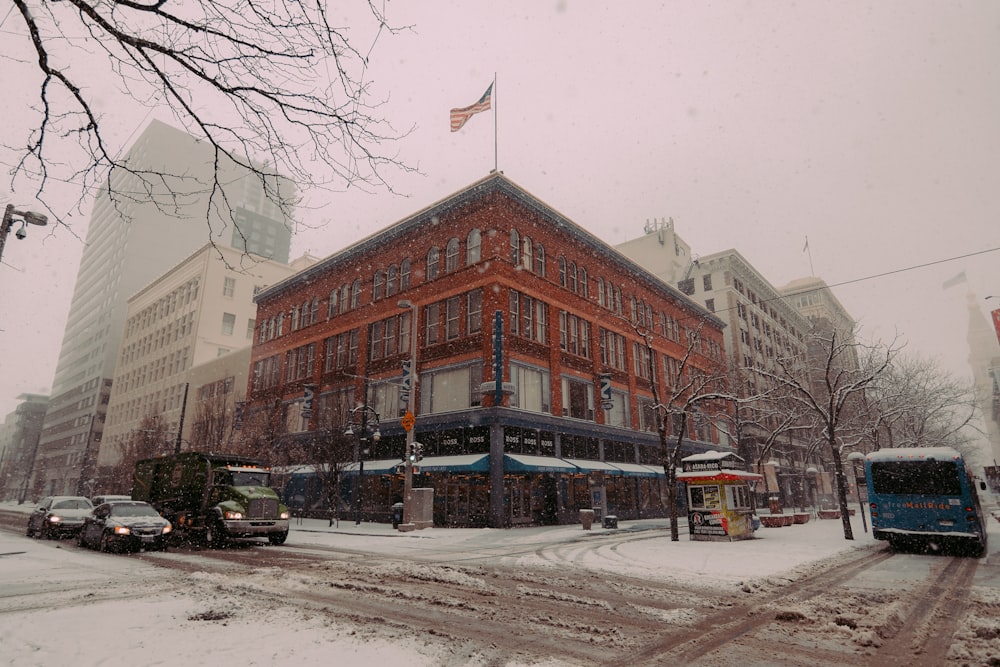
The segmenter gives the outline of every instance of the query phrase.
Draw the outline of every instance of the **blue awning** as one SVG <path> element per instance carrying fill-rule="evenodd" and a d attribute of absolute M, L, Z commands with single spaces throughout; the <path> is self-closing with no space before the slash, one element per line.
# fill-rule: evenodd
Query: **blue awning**
<path fill-rule="evenodd" d="M 396 472 L 396 468 L 403 465 L 403 461 L 399 459 L 391 459 L 387 460 L 380 460 L 364 461 L 364 474 L 375 473 L 384 473 L 388 474 Z M 344 466 L 343 471 L 346 474 L 357 474 L 359 470 L 359 464 L 355 461 Z"/>
<path fill-rule="evenodd" d="M 579 469 L 582 472 L 602 471 L 611 474 L 620 474 L 623 472 L 620 469 L 609 463 L 597 460 L 589 460 L 566 458 L 565 461 Z"/>
<path fill-rule="evenodd" d="M 433 457 L 423 459 L 416 464 L 420 473 L 433 472 L 489 472 L 489 454 L 472 454 L 464 455 Z"/>
<path fill-rule="evenodd" d="M 558 458 L 519 454 L 504 454 L 504 472 L 556 472 L 573 473 L 580 472 L 579 468 L 564 460 Z"/>
<path fill-rule="evenodd" d="M 613 462 L 612 465 L 620 469 L 623 475 L 628 476 L 655 477 L 664 477 L 665 475 L 662 468 L 658 469 L 654 467 L 640 464 L 619 462 Z"/>

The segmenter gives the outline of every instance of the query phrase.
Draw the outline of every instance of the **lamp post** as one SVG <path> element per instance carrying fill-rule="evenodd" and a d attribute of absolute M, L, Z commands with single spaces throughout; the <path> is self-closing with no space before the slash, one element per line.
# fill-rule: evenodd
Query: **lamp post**
<path fill-rule="evenodd" d="M 345 435 L 350 436 L 354 435 L 355 418 L 359 420 L 359 475 L 355 500 L 355 515 L 356 525 L 360 525 L 362 516 L 362 501 L 363 497 L 365 446 L 370 437 L 373 442 L 378 442 L 382 436 L 379 430 L 380 420 L 379 414 L 367 404 L 367 381 L 365 387 L 365 404 L 350 410 L 351 420 L 345 431 Z M 368 421 L 370 414 L 372 421 Z"/>
<path fill-rule="evenodd" d="M 859 461 L 863 462 L 865 457 L 861 452 L 851 452 L 846 458 L 851 464 L 854 475 L 854 479 L 857 497 L 859 504 L 859 508 L 865 533 L 869 532 L 868 531 L 864 505 L 861 498 L 859 478 L 857 468 L 857 464 Z"/>
<path fill-rule="evenodd" d="M 41 226 L 47 225 L 47 216 L 29 211 L 24 211 L 16 210 L 13 204 L 7 204 L 0 227 L 0 260 L 2 256 L 8 234 L 12 225 L 16 218 L 20 218 L 21 226 L 15 234 L 18 239 L 24 239 L 27 235 L 27 225 L 30 224 Z"/>
<path fill-rule="evenodd" d="M 772 467 L 774 472 L 777 489 L 777 496 L 768 498 L 770 514 L 779 514 L 783 513 L 782 499 L 782 490 L 780 476 L 781 464 L 776 460 L 771 458 L 765 465 Z"/>
<path fill-rule="evenodd" d="M 417 361 L 418 313 L 418 306 L 409 300 L 398 300 L 397 306 L 404 309 L 409 308 L 411 312 L 410 354 L 408 378 L 408 386 L 405 386 L 407 410 L 403 420 L 403 424 L 406 431 L 406 446 L 404 460 L 404 491 L 403 524 L 408 529 L 412 521 L 413 454 L 415 438 L 415 404 L 416 388 L 418 380 Z"/>

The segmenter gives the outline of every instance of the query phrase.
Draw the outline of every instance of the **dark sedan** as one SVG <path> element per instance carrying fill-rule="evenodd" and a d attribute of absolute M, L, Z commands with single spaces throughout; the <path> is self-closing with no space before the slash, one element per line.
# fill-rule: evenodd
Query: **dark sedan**
<path fill-rule="evenodd" d="M 88 498 L 73 496 L 48 496 L 41 500 L 38 507 L 33 511 L 29 517 L 26 533 L 28 537 L 56 538 L 76 535 L 80 530 L 86 517 L 90 515 L 93 506 Z"/>
<path fill-rule="evenodd" d="M 159 515 L 153 507 L 147 503 L 139 501 L 114 501 L 98 506 L 85 521 L 79 537 L 79 544 L 83 547 L 97 548 L 104 551 L 166 550 L 172 529 L 170 522 Z"/>

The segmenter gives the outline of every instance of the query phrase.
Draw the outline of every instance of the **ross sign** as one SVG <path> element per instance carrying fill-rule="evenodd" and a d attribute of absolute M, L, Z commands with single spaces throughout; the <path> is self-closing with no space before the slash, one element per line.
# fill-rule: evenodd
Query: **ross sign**
<path fill-rule="evenodd" d="M 411 411 L 407 411 L 401 420 L 401 424 L 405 431 L 411 431 L 415 424 L 415 418 Z"/>
<path fill-rule="evenodd" d="M 313 409 L 313 402 L 316 388 L 316 384 L 303 384 L 304 394 L 301 410 L 301 416 L 305 419 L 309 419 L 312 417 Z"/>

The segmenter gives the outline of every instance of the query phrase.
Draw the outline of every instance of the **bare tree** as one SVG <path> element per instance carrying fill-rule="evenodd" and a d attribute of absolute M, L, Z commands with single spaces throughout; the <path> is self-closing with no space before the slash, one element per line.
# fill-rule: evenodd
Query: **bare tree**
<path fill-rule="evenodd" d="M 133 430 L 122 448 L 120 460 L 103 477 L 101 486 L 105 492 L 127 493 L 130 491 L 136 462 L 143 459 L 167 454 L 172 451 L 169 439 L 166 421 L 158 414 L 152 414 L 142 418 L 138 429 Z"/>
<path fill-rule="evenodd" d="M 724 373 L 711 373 L 694 365 L 692 357 L 700 347 L 701 325 L 696 329 L 688 329 L 685 352 L 680 360 L 674 360 L 672 373 L 664 372 L 666 386 L 662 394 L 659 387 L 656 358 L 653 346 L 654 333 L 632 321 L 631 326 L 644 342 L 648 378 L 653 396 L 653 407 L 660 444 L 661 463 L 665 473 L 669 508 L 671 541 L 679 541 L 679 530 L 677 506 L 677 472 L 683 457 L 683 445 L 692 427 L 692 422 L 706 418 L 706 414 L 718 412 L 724 408 L 718 407 L 735 398 L 726 389 L 726 378 Z"/>
<path fill-rule="evenodd" d="M 196 404 L 191 427 L 192 443 L 195 449 L 211 452 L 227 452 L 231 450 L 234 438 L 234 411 L 236 406 L 233 393 L 216 390 L 198 400 Z"/>
<path fill-rule="evenodd" d="M 856 445 L 864 430 L 859 424 L 859 416 L 863 419 L 864 410 L 860 409 L 866 389 L 889 368 L 899 349 L 891 345 L 858 342 L 856 335 L 825 327 L 814 330 L 810 335 L 810 353 L 806 359 L 799 357 L 778 358 L 777 362 L 778 370 L 757 369 L 759 374 L 787 390 L 787 398 L 813 416 L 820 427 L 821 439 L 825 443 L 834 468 L 838 501 L 842 519 L 845 539 L 854 540 L 847 503 L 847 486 L 841 456 L 843 449 Z"/>
<path fill-rule="evenodd" d="M 34 119 L 26 134 L 5 145 L 5 162 L 12 164 L 11 187 L 23 180 L 31 181 L 40 201 L 61 219 L 43 195 L 51 183 L 68 182 L 80 188 L 79 203 L 90 199 L 93 189 L 107 188 L 113 202 L 131 198 L 144 200 L 174 179 L 186 178 L 184 171 L 165 173 L 136 170 L 123 161 L 110 132 L 136 107 L 167 109 L 185 130 L 207 143 L 214 153 L 217 178 L 205 185 L 208 195 L 205 213 L 229 209 L 218 169 L 230 162 L 242 166 L 261 182 L 265 191 L 287 214 L 289 203 L 278 185 L 286 178 L 299 185 L 390 189 L 381 173 L 386 169 L 409 169 L 390 153 L 383 154 L 383 145 L 401 137 L 377 113 L 383 102 L 371 99 L 366 73 L 369 58 L 380 37 L 398 31 L 389 25 L 379 6 L 370 1 L 348 28 L 336 25 L 326 3 L 302 3 L 289 0 L 194 0 L 187 2 L 120 0 L 13 0 L 22 29 L 5 26 L 6 38 L 22 57 L 5 62 L 5 72 L 29 88 L 4 92 L 28 103 Z M 111 178 L 122 171 L 133 178 Z"/>
<path fill-rule="evenodd" d="M 965 431 L 972 426 L 978 410 L 973 382 L 959 379 L 941 368 L 936 361 L 923 358 L 918 355 L 900 355 L 894 359 L 893 364 L 866 390 L 866 405 L 870 412 L 872 449 L 887 447 L 951 446 L 962 450 L 966 443 Z"/>

